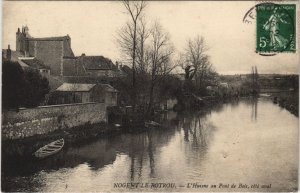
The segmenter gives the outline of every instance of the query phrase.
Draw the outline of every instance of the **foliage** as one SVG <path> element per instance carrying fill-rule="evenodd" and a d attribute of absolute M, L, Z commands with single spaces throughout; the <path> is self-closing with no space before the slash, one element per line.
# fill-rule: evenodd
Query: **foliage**
<path fill-rule="evenodd" d="M 192 39 L 189 39 L 186 45 L 185 49 L 183 53 L 181 53 L 181 57 L 178 62 L 185 71 L 185 86 L 184 90 L 188 92 L 192 92 L 198 95 L 206 95 L 206 86 L 213 86 L 217 85 L 217 79 L 218 75 L 214 69 L 210 61 L 210 57 L 205 53 L 209 50 L 205 43 L 204 38 L 199 35 Z"/>
<path fill-rule="evenodd" d="M 3 64 L 3 80 L 2 78 L 3 85 L 2 89 L 3 95 L 3 108 L 5 109 L 23 107 L 35 107 L 39 105 L 44 99 L 46 94 L 49 93 L 50 89 L 48 80 L 44 77 L 42 77 L 38 71 L 28 68 L 27 67 L 24 71 L 19 64 L 15 62 L 5 61 Z"/>
<path fill-rule="evenodd" d="M 13 108 L 18 108 L 21 104 L 22 106 L 23 97 L 25 93 L 25 83 L 24 72 L 19 64 L 15 62 L 4 61 L 3 63 L 2 72 L 2 106 L 4 109 Z"/>
<path fill-rule="evenodd" d="M 44 77 L 42 77 L 40 73 L 38 71 L 31 69 L 26 69 L 24 72 L 25 81 L 26 85 L 25 84 L 26 92 L 24 96 L 24 106 L 27 107 L 33 107 L 37 106 L 43 101 L 46 94 L 49 93 L 50 89 L 48 80 Z"/>
<path fill-rule="evenodd" d="M 167 75 L 159 82 L 158 87 L 158 91 L 157 95 L 162 99 L 177 98 L 181 97 L 181 81 L 177 78 L 171 75 Z"/>

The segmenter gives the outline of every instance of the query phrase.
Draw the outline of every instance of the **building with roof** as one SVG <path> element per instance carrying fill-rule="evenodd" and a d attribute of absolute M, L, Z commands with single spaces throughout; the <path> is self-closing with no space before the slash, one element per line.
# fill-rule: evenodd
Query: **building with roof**
<path fill-rule="evenodd" d="M 69 35 L 57 37 L 48 37 L 38 38 L 32 37 L 29 33 L 29 28 L 26 26 L 21 29 L 19 27 L 16 33 L 16 51 L 11 50 L 10 48 L 2 50 L 2 59 L 6 60 L 17 61 L 21 64 L 22 67 L 27 66 L 33 67 L 39 70 L 43 73 L 50 73 L 50 77 L 55 77 L 63 80 L 62 77 L 73 77 L 77 78 L 92 77 L 100 78 L 114 77 L 127 76 L 119 67 L 117 63 L 115 64 L 109 59 L 102 56 L 86 56 L 84 53 L 80 56 L 75 56 L 71 47 L 71 39 Z M 26 61 L 20 61 L 27 57 Z"/>
<path fill-rule="evenodd" d="M 8 45 L 8 49 L 3 49 L 2 52 L 2 59 L 3 61 L 7 60 L 9 61 L 18 62 L 23 69 L 28 68 L 34 69 L 39 71 L 42 75 L 46 75 L 46 74 L 50 75 L 50 67 L 44 64 L 44 62 L 34 57 L 24 57 L 20 52 L 14 51 L 10 49 L 10 45 Z"/>
<path fill-rule="evenodd" d="M 116 106 L 117 104 L 117 93 L 119 92 L 110 85 L 106 84 L 92 84 L 70 83 L 63 83 L 61 86 L 56 89 L 53 93 L 51 97 L 51 103 L 56 104 L 61 104 L 82 103 L 97 102 L 106 104 L 106 106 Z"/>
<path fill-rule="evenodd" d="M 24 68 L 31 68 L 37 70 L 43 75 L 50 75 L 50 67 L 45 65 L 43 62 L 43 61 L 37 59 L 33 57 L 20 57 L 18 62 L 19 62 L 20 65 Z"/>
<path fill-rule="evenodd" d="M 45 65 L 50 67 L 51 71 L 51 75 L 58 76 L 63 76 L 63 69 L 64 57 L 74 57 L 74 54 L 71 48 L 71 39 L 69 35 L 65 36 L 57 37 L 35 38 L 29 35 L 29 28 L 26 26 L 22 28 L 21 32 L 19 27 L 16 33 L 16 52 L 20 53 L 25 57 L 33 57 L 37 59 L 42 61 Z"/>
<path fill-rule="evenodd" d="M 18 62 L 19 59 L 17 58 L 22 57 L 23 57 L 25 56 L 21 53 L 17 51 L 12 50 L 11 51 L 10 46 L 9 44 L 7 49 L 2 49 L 2 58 L 3 62 L 5 60 L 13 61 L 14 62 Z"/>
<path fill-rule="evenodd" d="M 115 65 L 111 60 L 105 57 L 101 56 L 87 56 L 84 54 L 80 55 L 82 56 L 76 57 L 64 57 L 64 76 L 91 77 L 116 77 L 125 76 L 125 73 L 119 68 L 118 64 Z"/>

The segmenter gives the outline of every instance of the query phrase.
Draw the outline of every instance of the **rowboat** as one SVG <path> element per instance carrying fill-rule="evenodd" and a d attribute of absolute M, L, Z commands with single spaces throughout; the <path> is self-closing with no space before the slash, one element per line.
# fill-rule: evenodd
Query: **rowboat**
<path fill-rule="evenodd" d="M 54 154 L 58 152 L 63 148 L 64 144 L 64 140 L 63 138 L 58 140 L 57 140 L 50 143 L 44 146 L 37 150 L 34 154 L 35 157 L 39 158 L 43 158 Z"/>

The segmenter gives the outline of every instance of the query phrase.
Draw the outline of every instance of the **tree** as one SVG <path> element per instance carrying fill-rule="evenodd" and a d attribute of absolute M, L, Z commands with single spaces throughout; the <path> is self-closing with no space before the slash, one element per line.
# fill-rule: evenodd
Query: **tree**
<path fill-rule="evenodd" d="M 185 75 L 186 81 L 190 81 L 190 84 L 193 79 L 195 83 L 195 87 L 199 89 L 199 88 L 203 90 L 203 88 L 207 86 L 207 84 L 212 84 L 216 76 L 217 75 L 210 62 L 209 57 L 206 53 L 208 50 L 208 48 L 205 43 L 204 38 L 198 35 L 196 38 L 188 40 L 184 53 L 182 53 L 182 57 L 180 63 L 181 67 L 185 70 L 186 76 Z"/>
<path fill-rule="evenodd" d="M 22 97 L 24 96 L 25 90 L 24 91 L 25 85 L 24 72 L 21 67 L 17 62 L 4 61 L 3 63 L 2 74 L 2 105 L 3 109 L 18 108 L 21 104 L 22 106 Z"/>
<path fill-rule="evenodd" d="M 148 69 L 148 63 L 146 62 L 147 58 L 146 59 L 147 55 L 146 56 L 145 52 L 146 41 L 150 35 L 150 32 L 146 25 L 145 18 L 143 17 L 139 20 L 139 24 L 137 32 L 138 33 L 137 44 L 137 66 L 137 73 L 144 75 L 147 73 Z"/>
<path fill-rule="evenodd" d="M 132 96 L 133 106 L 135 106 L 136 96 L 136 64 L 137 42 L 137 36 L 138 24 L 139 20 L 142 16 L 142 13 L 146 6 L 146 3 L 143 1 L 130 1 L 124 0 L 123 4 L 127 12 L 130 16 L 130 22 L 127 22 L 126 26 L 119 31 L 119 37 L 118 41 L 121 47 L 121 50 L 131 59 L 132 65 L 132 83 L 133 91 Z"/>
<path fill-rule="evenodd" d="M 150 42 L 146 52 L 147 54 L 147 61 L 149 65 L 150 82 L 149 89 L 149 99 L 148 112 L 152 111 L 154 100 L 154 89 L 158 82 L 167 75 L 176 67 L 171 65 L 171 55 L 173 54 L 174 50 L 173 46 L 170 41 L 169 35 L 163 31 L 161 25 L 156 22 L 152 28 L 150 32 Z"/>
<path fill-rule="evenodd" d="M 46 78 L 42 77 L 38 71 L 28 68 L 24 70 L 21 67 L 17 62 L 5 61 L 3 64 L 3 75 L 2 79 L 3 85 L 2 84 L 3 102 L 3 109 L 7 109 L 23 107 L 34 107 L 39 105 L 43 101 L 46 94 L 49 93 L 50 89 L 48 81 Z"/>
<path fill-rule="evenodd" d="M 23 98 L 23 105 L 26 107 L 35 107 L 39 105 L 45 99 L 45 95 L 49 93 L 50 89 L 48 80 L 44 77 L 36 70 L 28 68 L 24 70 L 25 83 L 25 87 L 26 91 Z"/>

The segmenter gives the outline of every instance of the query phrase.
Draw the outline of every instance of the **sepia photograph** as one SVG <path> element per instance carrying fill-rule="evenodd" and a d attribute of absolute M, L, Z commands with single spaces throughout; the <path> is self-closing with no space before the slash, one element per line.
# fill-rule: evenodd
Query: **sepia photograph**
<path fill-rule="evenodd" d="M 3 0 L 2 5 L 1 128 L 1 192 L 8 192 L 294 192 L 298 192 L 299 138 L 299 65 L 300 61 L 299 46 L 300 39 L 299 26 L 299 1 L 294 0 L 272 1 L 210 1 L 92 1 L 86 0 L 50 1 Z"/>

